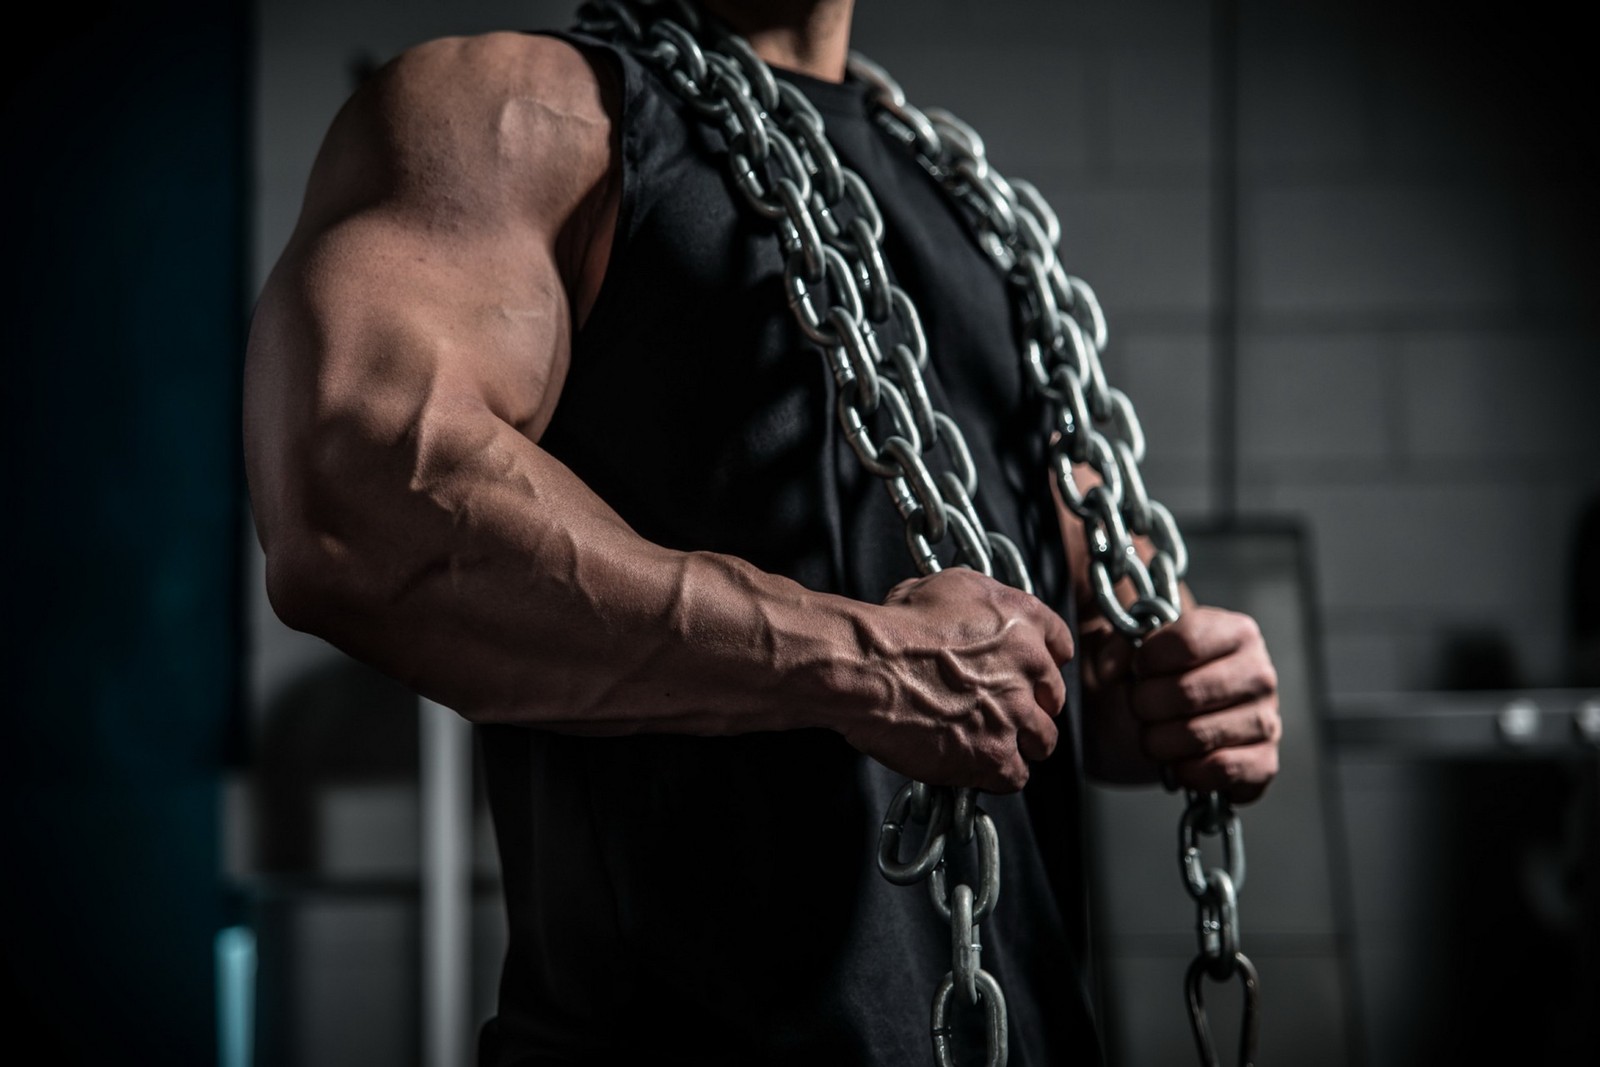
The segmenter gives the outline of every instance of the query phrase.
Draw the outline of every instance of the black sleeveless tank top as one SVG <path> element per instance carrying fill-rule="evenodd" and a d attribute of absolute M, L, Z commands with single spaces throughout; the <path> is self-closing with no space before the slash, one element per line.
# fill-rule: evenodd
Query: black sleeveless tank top
<path fill-rule="evenodd" d="M 930 1001 L 950 962 L 950 934 L 922 887 L 895 887 L 876 872 L 879 821 L 901 779 L 825 730 L 707 738 L 668 735 L 599 739 L 493 726 L 480 731 L 511 930 L 498 1012 L 481 1033 L 481 1064 L 918 1065 L 931 1062 Z M 587 37 L 560 34 L 620 77 L 623 190 L 616 237 L 598 300 L 575 341 L 571 369 L 542 446 L 565 463 L 645 538 L 672 548 L 733 554 L 813 588 L 875 602 L 912 571 L 901 522 L 877 479 L 863 472 L 835 425 L 835 382 L 790 318 L 772 225 L 751 212 L 729 180 L 718 133 L 698 124 L 667 88 L 631 57 Z M 864 88 L 780 72 L 818 106 L 839 156 L 873 188 L 884 215 L 889 268 L 919 306 L 930 342 L 929 392 L 965 429 L 980 475 L 976 504 L 987 525 L 1013 537 L 1033 567 L 1038 595 L 1072 620 L 1059 536 L 1046 478 L 1041 416 L 1025 399 L 1003 283 L 926 174 L 869 119 Z M 1003 880 L 997 910 L 982 926 L 982 962 L 1007 993 L 1013 1067 L 1098 1061 L 1087 996 L 1075 676 L 1059 747 L 1020 795 L 982 798 L 1000 833 Z M 981 1018 L 957 1028 L 978 1035 Z"/>

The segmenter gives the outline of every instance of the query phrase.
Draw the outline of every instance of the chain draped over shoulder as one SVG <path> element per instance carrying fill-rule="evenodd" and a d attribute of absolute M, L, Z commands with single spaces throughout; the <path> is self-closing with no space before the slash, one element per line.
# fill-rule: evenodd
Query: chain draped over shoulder
<path fill-rule="evenodd" d="M 964 435 L 950 415 L 934 406 L 924 376 L 930 353 L 920 314 L 885 266 L 883 217 L 866 182 L 838 159 L 818 110 L 796 87 L 776 78 L 746 42 L 685 0 L 590 0 L 579 10 L 579 29 L 625 47 L 658 73 L 702 121 L 722 132 L 731 178 L 751 211 L 774 223 L 784 260 L 783 278 L 788 307 L 803 334 L 820 350 L 838 387 L 836 416 L 844 439 L 864 470 L 879 478 L 902 521 L 908 554 L 920 574 L 963 565 L 1032 593 L 1033 579 L 1015 542 L 984 524 L 975 506 L 979 478 Z M 991 166 L 978 132 L 945 110 L 916 108 L 882 67 L 852 53 L 849 71 L 870 87 L 874 117 L 954 202 L 975 241 L 1008 284 L 1023 377 L 1051 418 L 1050 472 L 1066 506 L 1084 524 L 1096 607 L 1133 642 L 1179 617 L 1188 553 L 1171 511 L 1148 495 L 1139 468 L 1146 451 L 1145 434 L 1128 396 L 1107 383 L 1101 360 L 1109 334 L 1101 308 L 1089 284 L 1067 273 L 1056 252 L 1062 235 L 1058 217 L 1032 184 L 1005 178 Z M 995 827 L 972 790 L 905 782 L 884 817 L 878 852 L 879 871 L 895 885 L 926 883 L 934 910 L 951 925 L 951 964 L 932 997 L 932 1051 L 940 1067 L 954 1064 L 953 1000 L 984 1012 L 986 1067 L 1005 1067 L 1008 1051 L 1006 1002 L 998 982 L 982 967 L 979 925 L 997 906 L 1001 858 Z M 1180 863 L 1186 889 L 1197 902 L 1200 948 L 1184 982 L 1191 1023 L 1203 1064 L 1216 1065 L 1201 980 L 1239 978 L 1245 989 L 1240 1064 L 1254 1060 L 1258 979 L 1254 967 L 1238 946 L 1237 894 L 1245 877 L 1239 818 L 1218 794 L 1191 795 L 1181 821 Z M 944 854 L 951 844 L 977 847 L 977 886 L 951 882 Z M 1225 866 L 1206 868 L 1199 845 L 1201 836 L 1221 837 Z M 924 827 L 912 858 L 900 859 L 902 838 L 912 822 Z M 1072 474 L 1079 463 L 1095 471 L 1099 483 L 1081 490 Z M 1155 553 L 1147 564 L 1135 549 L 1134 536 L 1148 537 Z M 1125 605 L 1118 586 L 1133 591 Z"/>

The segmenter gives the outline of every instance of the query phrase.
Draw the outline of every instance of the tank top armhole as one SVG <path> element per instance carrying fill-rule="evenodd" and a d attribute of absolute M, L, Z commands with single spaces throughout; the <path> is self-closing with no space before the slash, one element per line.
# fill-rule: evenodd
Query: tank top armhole
<path fill-rule="evenodd" d="M 575 327 L 573 337 L 574 355 L 589 325 L 605 315 L 614 301 L 615 279 L 633 241 L 638 190 L 639 129 L 638 114 L 640 98 L 643 91 L 642 70 L 633 59 L 608 42 L 579 32 L 541 29 L 523 32 L 561 40 L 579 50 L 593 66 L 608 62 L 617 79 L 620 89 L 620 113 L 617 117 L 619 128 L 617 143 L 621 158 L 621 186 L 617 216 L 603 277 L 583 327 Z"/>

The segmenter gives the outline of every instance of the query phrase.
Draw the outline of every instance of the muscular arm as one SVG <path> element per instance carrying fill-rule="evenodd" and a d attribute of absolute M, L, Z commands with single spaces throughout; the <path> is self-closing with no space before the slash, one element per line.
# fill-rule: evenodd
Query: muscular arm
<path fill-rule="evenodd" d="M 1049 754 L 1062 695 L 1056 668 L 1071 652 L 1064 624 L 1041 604 L 974 575 L 945 574 L 902 589 L 881 607 L 817 593 L 724 555 L 673 552 L 645 541 L 537 442 L 560 399 L 574 322 L 585 316 L 602 276 L 619 197 L 611 90 L 574 48 L 546 38 L 497 35 L 425 44 L 384 69 L 339 115 L 314 170 L 300 224 L 260 299 L 247 364 L 245 427 L 248 476 L 273 608 L 291 625 L 320 635 L 472 719 L 596 734 L 665 730 L 707 735 L 825 725 L 894 768 L 933 781 L 1014 790 L 1027 778 L 1025 759 Z"/>

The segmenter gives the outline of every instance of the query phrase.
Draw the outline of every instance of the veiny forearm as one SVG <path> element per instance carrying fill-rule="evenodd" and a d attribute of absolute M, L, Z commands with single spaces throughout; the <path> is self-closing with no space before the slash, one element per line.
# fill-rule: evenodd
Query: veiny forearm
<path fill-rule="evenodd" d="M 665 730 L 711 733 L 808 725 L 852 705 L 858 604 L 812 593 L 732 559 L 667 551 L 644 540 L 537 443 L 559 400 L 572 338 L 604 275 L 619 194 L 615 87 L 575 48 L 546 38 L 501 34 L 433 42 L 409 51 L 366 84 L 335 120 L 313 172 L 302 218 L 257 307 L 246 370 L 245 436 L 252 505 L 267 559 L 269 593 L 279 614 L 476 720 L 525 722 L 593 733 Z"/>
<path fill-rule="evenodd" d="M 1006 791 L 1022 788 L 1029 760 L 1049 757 L 1065 692 L 1059 667 L 1073 652 L 1067 624 L 1037 599 L 974 572 L 952 569 L 900 585 L 881 606 L 815 593 L 727 556 L 669 551 L 647 542 L 537 443 L 560 401 L 575 328 L 604 279 L 620 194 L 616 91 L 576 48 L 544 38 L 507 34 L 430 43 L 406 53 L 346 104 L 313 173 L 301 222 L 258 305 L 246 367 L 244 436 L 251 497 L 274 609 L 291 625 L 320 635 L 476 721 L 524 723 L 589 734 L 665 731 L 707 734 L 825 726 L 889 768 L 928 782 Z"/>
<path fill-rule="evenodd" d="M 812 725 L 855 705 L 857 688 L 874 684 L 862 674 L 857 622 L 866 605 L 818 594 L 727 557 L 668 551 L 641 538 L 576 476 L 534 442 L 551 416 L 566 362 L 568 312 L 554 277 L 534 278 L 515 261 L 522 247 L 472 244 L 470 257 L 439 237 L 421 241 L 385 223 L 356 219 L 305 250 L 291 248 L 257 310 L 246 380 L 247 467 L 274 607 L 289 624 L 324 638 L 476 721 L 521 722 L 595 734 L 659 730 L 710 734 Z"/>
<path fill-rule="evenodd" d="M 326 430 L 324 471 L 306 485 L 306 526 L 279 558 L 278 588 L 290 619 L 477 721 L 520 722 L 595 735 L 658 730 L 714 734 L 820 725 L 865 690 L 858 624 L 864 605 L 814 592 L 727 556 L 669 551 L 640 538 L 562 464 L 486 410 L 461 402 L 419 417 L 420 429 L 400 449 L 363 441 L 357 428 Z"/>
<path fill-rule="evenodd" d="M 340 316 L 324 311 L 340 292 L 297 282 L 318 273 L 296 270 L 268 289 L 253 332 L 246 390 L 247 467 L 274 608 L 292 626 L 314 632 L 472 719 L 603 735 L 651 731 L 712 734 L 824 726 L 897 771 L 935 783 L 1014 791 L 1028 778 L 1026 760 L 1049 756 L 1064 692 L 1059 666 L 1073 652 L 1066 624 L 1037 599 L 960 568 L 903 584 L 880 606 L 814 592 L 728 556 L 671 551 L 645 541 L 573 474 L 534 442 L 548 420 L 550 390 L 522 388 L 540 370 L 559 381 L 563 361 L 525 359 L 542 342 L 561 350 L 560 317 L 501 314 L 499 305 L 445 319 L 426 305 L 440 284 L 406 291 L 403 279 L 361 276 L 384 300 L 339 301 Z"/>

